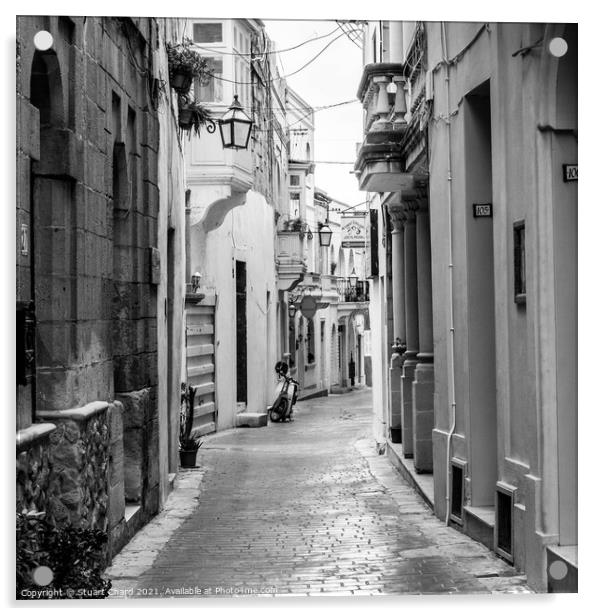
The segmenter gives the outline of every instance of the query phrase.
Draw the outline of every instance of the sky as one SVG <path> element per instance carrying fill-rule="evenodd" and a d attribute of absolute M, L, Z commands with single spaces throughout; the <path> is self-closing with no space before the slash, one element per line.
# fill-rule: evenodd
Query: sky
<path fill-rule="evenodd" d="M 353 163 L 355 159 L 356 143 L 362 141 L 362 107 L 356 96 L 363 68 L 361 49 L 348 38 L 337 25 L 336 21 L 265 20 L 266 31 L 278 50 L 283 50 L 308 40 L 331 33 L 328 37 L 305 44 L 296 49 L 280 53 L 279 71 L 285 76 L 296 71 L 329 45 L 315 60 L 305 68 L 287 79 L 287 83 L 313 108 L 353 100 L 353 103 L 315 112 L 315 161 L 341 161 Z M 332 164 L 316 163 L 315 184 L 330 196 L 351 205 L 365 201 L 365 194 L 359 191 L 352 164 Z"/>

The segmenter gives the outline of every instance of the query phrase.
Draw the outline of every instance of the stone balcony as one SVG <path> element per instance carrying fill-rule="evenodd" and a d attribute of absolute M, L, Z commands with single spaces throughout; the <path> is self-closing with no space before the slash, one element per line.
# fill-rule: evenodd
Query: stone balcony
<path fill-rule="evenodd" d="M 359 147 L 354 171 L 358 180 L 360 190 L 372 192 L 394 192 L 411 189 L 414 185 L 414 176 L 405 171 L 405 162 L 402 152 L 401 143 L 407 131 L 408 123 L 406 82 L 403 65 L 399 63 L 377 63 L 365 65 L 357 95 L 364 108 L 365 114 L 364 131 L 365 135 L 363 143 Z"/>
<path fill-rule="evenodd" d="M 307 260 L 304 247 L 303 239 L 303 235 L 296 231 L 289 231 L 281 230 L 277 232 L 277 240 L 276 259 L 278 279 L 278 289 L 284 291 L 292 291 L 299 285 L 307 271 Z"/>

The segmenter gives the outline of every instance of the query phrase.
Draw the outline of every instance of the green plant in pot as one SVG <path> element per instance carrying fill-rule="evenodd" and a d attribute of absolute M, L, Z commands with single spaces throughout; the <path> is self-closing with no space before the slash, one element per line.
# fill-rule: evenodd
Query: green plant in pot
<path fill-rule="evenodd" d="M 200 136 L 201 129 L 204 125 L 209 133 L 213 133 L 216 127 L 210 112 L 207 108 L 195 101 L 191 101 L 187 97 L 181 96 L 179 102 L 179 114 L 178 121 L 180 128 L 184 131 L 194 132 L 198 136 Z"/>
<path fill-rule="evenodd" d="M 194 468 L 196 464 L 197 451 L 203 442 L 197 437 L 193 437 L 192 432 L 193 427 L 194 401 L 197 389 L 182 382 L 181 403 L 179 445 L 180 463 L 183 468 Z"/>
<path fill-rule="evenodd" d="M 304 227 L 304 223 L 301 218 L 297 217 L 298 218 L 290 219 L 285 222 L 285 230 L 292 232 L 302 232 Z"/>
<path fill-rule="evenodd" d="M 191 87 L 193 79 L 197 77 L 204 79 L 210 78 L 211 72 L 207 66 L 207 61 L 194 50 L 193 42 L 189 38 L 184 38 L 183 42 L 178 44 L 166 44 L 168 62 L 170 86 L 178 92 L 182 94 L 187 94 Z"/>

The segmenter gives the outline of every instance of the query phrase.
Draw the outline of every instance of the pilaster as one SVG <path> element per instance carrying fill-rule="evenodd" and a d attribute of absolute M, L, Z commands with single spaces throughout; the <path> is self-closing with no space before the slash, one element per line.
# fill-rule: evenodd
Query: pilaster
<path fill-rule="evenodd" d="M 413 385 L 413 406 L 412 410 L 414 431 L 413 438 L 414 464 L 417 472 L 433 472 L 432 433 L 434 422 L 434 381 L 432 291 L 430 230 L 428 206 L 426 201 L 421 201 L 416 212 L 417 293 L 419 317 L 418 321 L 419 349 Z"/>
<path fill-rule="evenodd" d="M 406 339 L 407 347 L 404 357 L 402 376 L 402 437 L 404 457 L 413 457 L 414 451 L 413 398 L 413 384 L 419 348 L 418 323 L 418 311 L 416 253 L 416 223 L 415 208 L 412 203 L 405 202 L 404 258 L 406 330 Z"/>

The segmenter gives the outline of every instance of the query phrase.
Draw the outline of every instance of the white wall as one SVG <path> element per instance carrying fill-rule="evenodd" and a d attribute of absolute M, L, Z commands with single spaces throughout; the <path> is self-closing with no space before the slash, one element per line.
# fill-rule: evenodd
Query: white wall
<path fill-rule="evenodd" d="M 236 411 L 236 342 L 235 261 L 246 261 L 247 275 L 247 355 L 248 411 L 263 413 L 273 394 L 273 387 L 265 391 L 277 359 L 276 291 L 274 258 L 274 211 L 261 194 L 250 191 L 245 204 L 236 208 L 227 214 L 222 225 L 206 234 L 199 223 L 191 228 L 191 268 L 201 273 L 201 286 L 215 290 L 217 297 L 215 328 L 216 394 L 218 413 L 218 430 L 234 426 Z M 212 193 L 209 187 L 192 187 L 191 203 L 200 203 Z M 266 294 L 270 291 L 270 307 L 266 302 Z"/>

